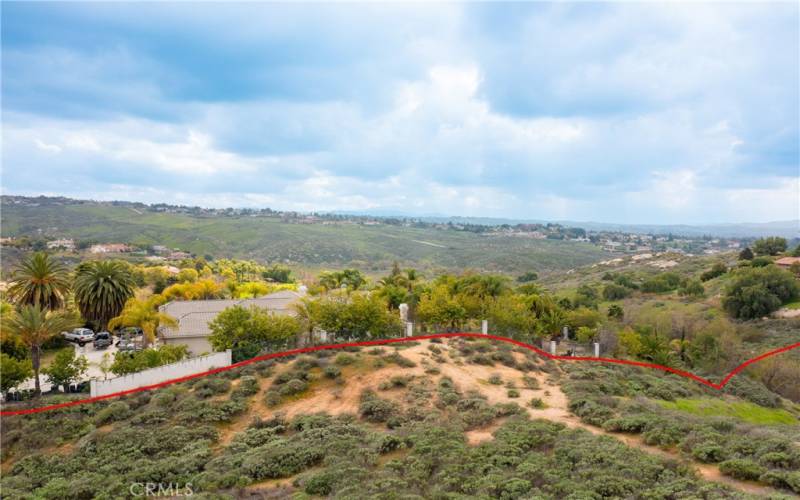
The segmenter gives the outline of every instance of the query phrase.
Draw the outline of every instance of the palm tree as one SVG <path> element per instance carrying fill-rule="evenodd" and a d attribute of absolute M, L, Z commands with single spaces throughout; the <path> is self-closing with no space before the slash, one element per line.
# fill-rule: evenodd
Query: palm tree
<path fill-rule="evenodd" d="M 35 377 L 35 395 L 41 394 L 39 374 L 41 358 L 41 346 L 46 342 L 63 331 L 71 329 L 80 325 L 80 321 L 74 315 L 62 312 L 51 312 L 37 305 L 23 305 L 18 312 L 5 318 L 2 333 L 18 339 L 30 349 L 32 365 Z"/>
<path fill-rule="evenodd" d="M 177 327 L 178 323 L 173 317 L 158 310 L 158 306 L 164 303 L 164 298 L 158 294 L 146 300 L 141 300 L 134 298 L 128 300 L 120 314 L 109 321 L 108 326 L 111 330 L 120 327 L 137 327 L 141 328 L 144 334 L 145 342 L 145 347 L 154 341 L 159 327 L 163 326 L 172 327 Z"/>
<path fill-rule="evenodd" d="M 69 277 L 66 267 L 53 259 L 47 254 L 43 252 L 38 252 L 23 261 L 14 273 L 12 283 L 8 291 L 10 297 L 17 305 L 39 305 L 46 310 L 55 310 L 64 306 L 65 298 L 69 290 Z"/>
<path fill-rule="evenodd" d="M 126 301 L 134 295 L 135 282 L 126 264 L 122 262 L 109 260 L 87 262 L 78 266 L 75 281 L 74 289 L 76 302 L 81 313 L 86 319 L 93 322 L 98 329 L 105 329 L 109 320 L 119 315 L 125 305 Z"/>
<path fill-rule="evenodd" d="M 317 302 L 309 298 L 305 297 L 291 305 L 296 317 L 304 327 L 308 343 L 313 343 L 313 333 L 316 326 L 317 308 Z"/>

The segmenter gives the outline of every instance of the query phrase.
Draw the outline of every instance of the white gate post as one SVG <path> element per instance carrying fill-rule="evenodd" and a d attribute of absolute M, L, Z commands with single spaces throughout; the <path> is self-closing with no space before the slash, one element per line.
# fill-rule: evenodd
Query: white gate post
<path fill-rule="evenodd" d="M 594 356 L 596 357 L 600 357 L 600 344 L 597 342 L 595 342 L 594 345 Z"/>
<path fill-rule="evenodd" d="M 565 326 L 562 328 L 563 340 L 568 340 L 569 332 L 569 330 L 567 326 Z"/>
<path fill-rule="evenodd" d="M 482 320 L 481 327 L 482 334 L 488 334 L 488 320 L 484 320 L 486 319 Z"/>
<path fill-rule="evenodd" d="M 550 346 L 550 350 L 552 355 L 556 355 L 557 351 L 557 345 L 556 341 L 552 341 L 551 339 Z"/>
<path fill-rule="evenodd" d="M 406 336 L 408 337 L 412 337 L 413 335 L 413 322 L 407 322 L 406 325 Z"/>

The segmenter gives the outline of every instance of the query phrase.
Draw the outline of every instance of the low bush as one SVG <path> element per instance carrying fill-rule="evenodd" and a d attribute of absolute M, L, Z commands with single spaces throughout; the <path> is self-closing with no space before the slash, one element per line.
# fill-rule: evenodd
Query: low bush
<path fill-rule="evenodd" d="M 341 370 L 338 366 L 332 365 L 328 365 L 323 369 L 323 373 L 325 377 L 331 379 L 335 379 L 341 376 Z"/>
<path fill-rule="evenodd" d="M 197 380 L 194 385 L 194 392 L 196 397 L 204 399 L 215 395 L 227 393 L 230 389 L 232 383 L 226 379 L 212 376 L 210 377 L 203 377 Z"/>
<path fill-rule="evenodd" d="M 395 352 L 391 354 L 384 357 L 383 359 L 389 363 L 393 363 L 401 367 L 412 368 L 417 364 L 405 357 L 396 352 Z"/>
<path fill-rule="evenodd" d="M 249 375 L 241 377 L 239 384 L 234 390 L 231 395 L 232 398 L 245 398 L 257 394 L 259 390 L 258 380 L 254 377 Z"/>
<path fill-rule="evenodd" d="M 396 375 L 387 380 L 381 382 L 378 387 L 381 390 L 387 390 L 397 388 L 402 388 L 407 387 L 413 378 L 414 377 L 408 376 Z"/>
<path fill-rule="evenodd" d="M 399 409 L 394 402 L 379 398 L 374 392 L 367 390 L 362 393 L 359 408 L 359 414 L 366 420 L 375 423 L 382 423 L 387 421 L 390 417 L 394 416 L 398 413 Z"/>
<path fill-rule="evenodd" d="M 537 379 L 529 376 L 525 375 L 522 379 L 524 387 L 529 389 L 536 390 L 540 389 L 540 385 Z"/>
<path fill-rule="evenodd" d="M 540 398 L 535 397 L 530 400 L 529 405 L 531 408 L 538 409 L 543 409 L 547 408 L 547 404 Z"/>
<path fill-rule="evenodd" d="M 112 422 L 128 418 L 132 413 L 130 407 L 127 403 L 120 401 L 116 401 L 98 412 L 94 417 L 94 424 L 100 426 Z"/>
<path fill-rule="evenodd" d="M 336 365 L 343 366 L 350 365 L 356 362 L 357 358 L 351 354 L 345 353 L 340 353 L 334 358 L 334 362 Z"/>
<path fill-rule="evenodd" d="M 737 479 L 744 480 L 758 480 L 761 475 L 767 472 L 765 467 L 762 466 L 757 463 L 747 459 L 731 459 L 720 463 L 719 468 L 722 473 Z"/>
<path fill-rule="evenodd" d="M 302 393 L 307 390 L 309 385 L 307 381 L 295 378 L 290 380 L 284 384 L 282 384 L 278 391 L 281 396 L 289 396 L 296 395 Z"/>

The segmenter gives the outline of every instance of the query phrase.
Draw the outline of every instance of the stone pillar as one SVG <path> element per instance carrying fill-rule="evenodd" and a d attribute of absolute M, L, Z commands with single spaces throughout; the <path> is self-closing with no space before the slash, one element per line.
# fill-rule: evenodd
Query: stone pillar
<path fill-rule="evenodd" d="M 405 323 L 408 322 L 408 311 L 409 307 L 407 304 L 403 303 L 398 306 L 399 310 L 401 322 Z"/>
<path fill-rule="evenodd" d="M 412 337 L 413 335 L 413 322 L 406 322 L 406 336 L 408 337 Z"/>
<path fill-rule="evenodd" d="M 597 342 L 595 342 L 594 345 L 594 356 L 596 357 L 600 357 L 600 344 Z"/>
<path fill-rule="evenodd" d="M 569 330 L 567 326 L 565 326 L 562 328 L 563 340 L 568 340 L 569 336 Z"/>
<path fill-rule="evenodd" d="M 557 342 L 551 340 L 550 345 L 550 351 L 552 355 L 556 355 L 557 353 Z"/>
<path fill-rule="evenodd" d="M 481 330 L 482 334 L 488 334 L 488 320 L 483 319 L 481 323 Z"/>

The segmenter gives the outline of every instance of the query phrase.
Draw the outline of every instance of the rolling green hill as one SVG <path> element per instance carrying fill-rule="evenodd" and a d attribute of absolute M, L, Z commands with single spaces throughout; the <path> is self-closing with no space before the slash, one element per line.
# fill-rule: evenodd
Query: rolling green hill
<path fill-rule="evenodd" d="M 161 213 L 108 204 L 18 205 L 4 203 L 2 207 L 2 236 L 68 237 L 81 241 L 121 242 L 139 245 L 164 245 L 202 255 L 209 254 L 215 257 L 244 258 L 270 262 L 282 262 L 311 268 L 352 266 L 375 271 L 388 269 L 394 261 L 428 270 L 456 270 L 468 268 L 513 273 L 535 270 L 539 272 L 560 271 L 609 258 L 600 247 L 587 243 L 480 235 L 469 232 L 427 227 L 421 228 L 387 224 L 365 225 L 353 223 L 324 224 L 320 222 L 307 224 L 286 221 L 277 216 L 198 216 L 176 213 Z"/>

